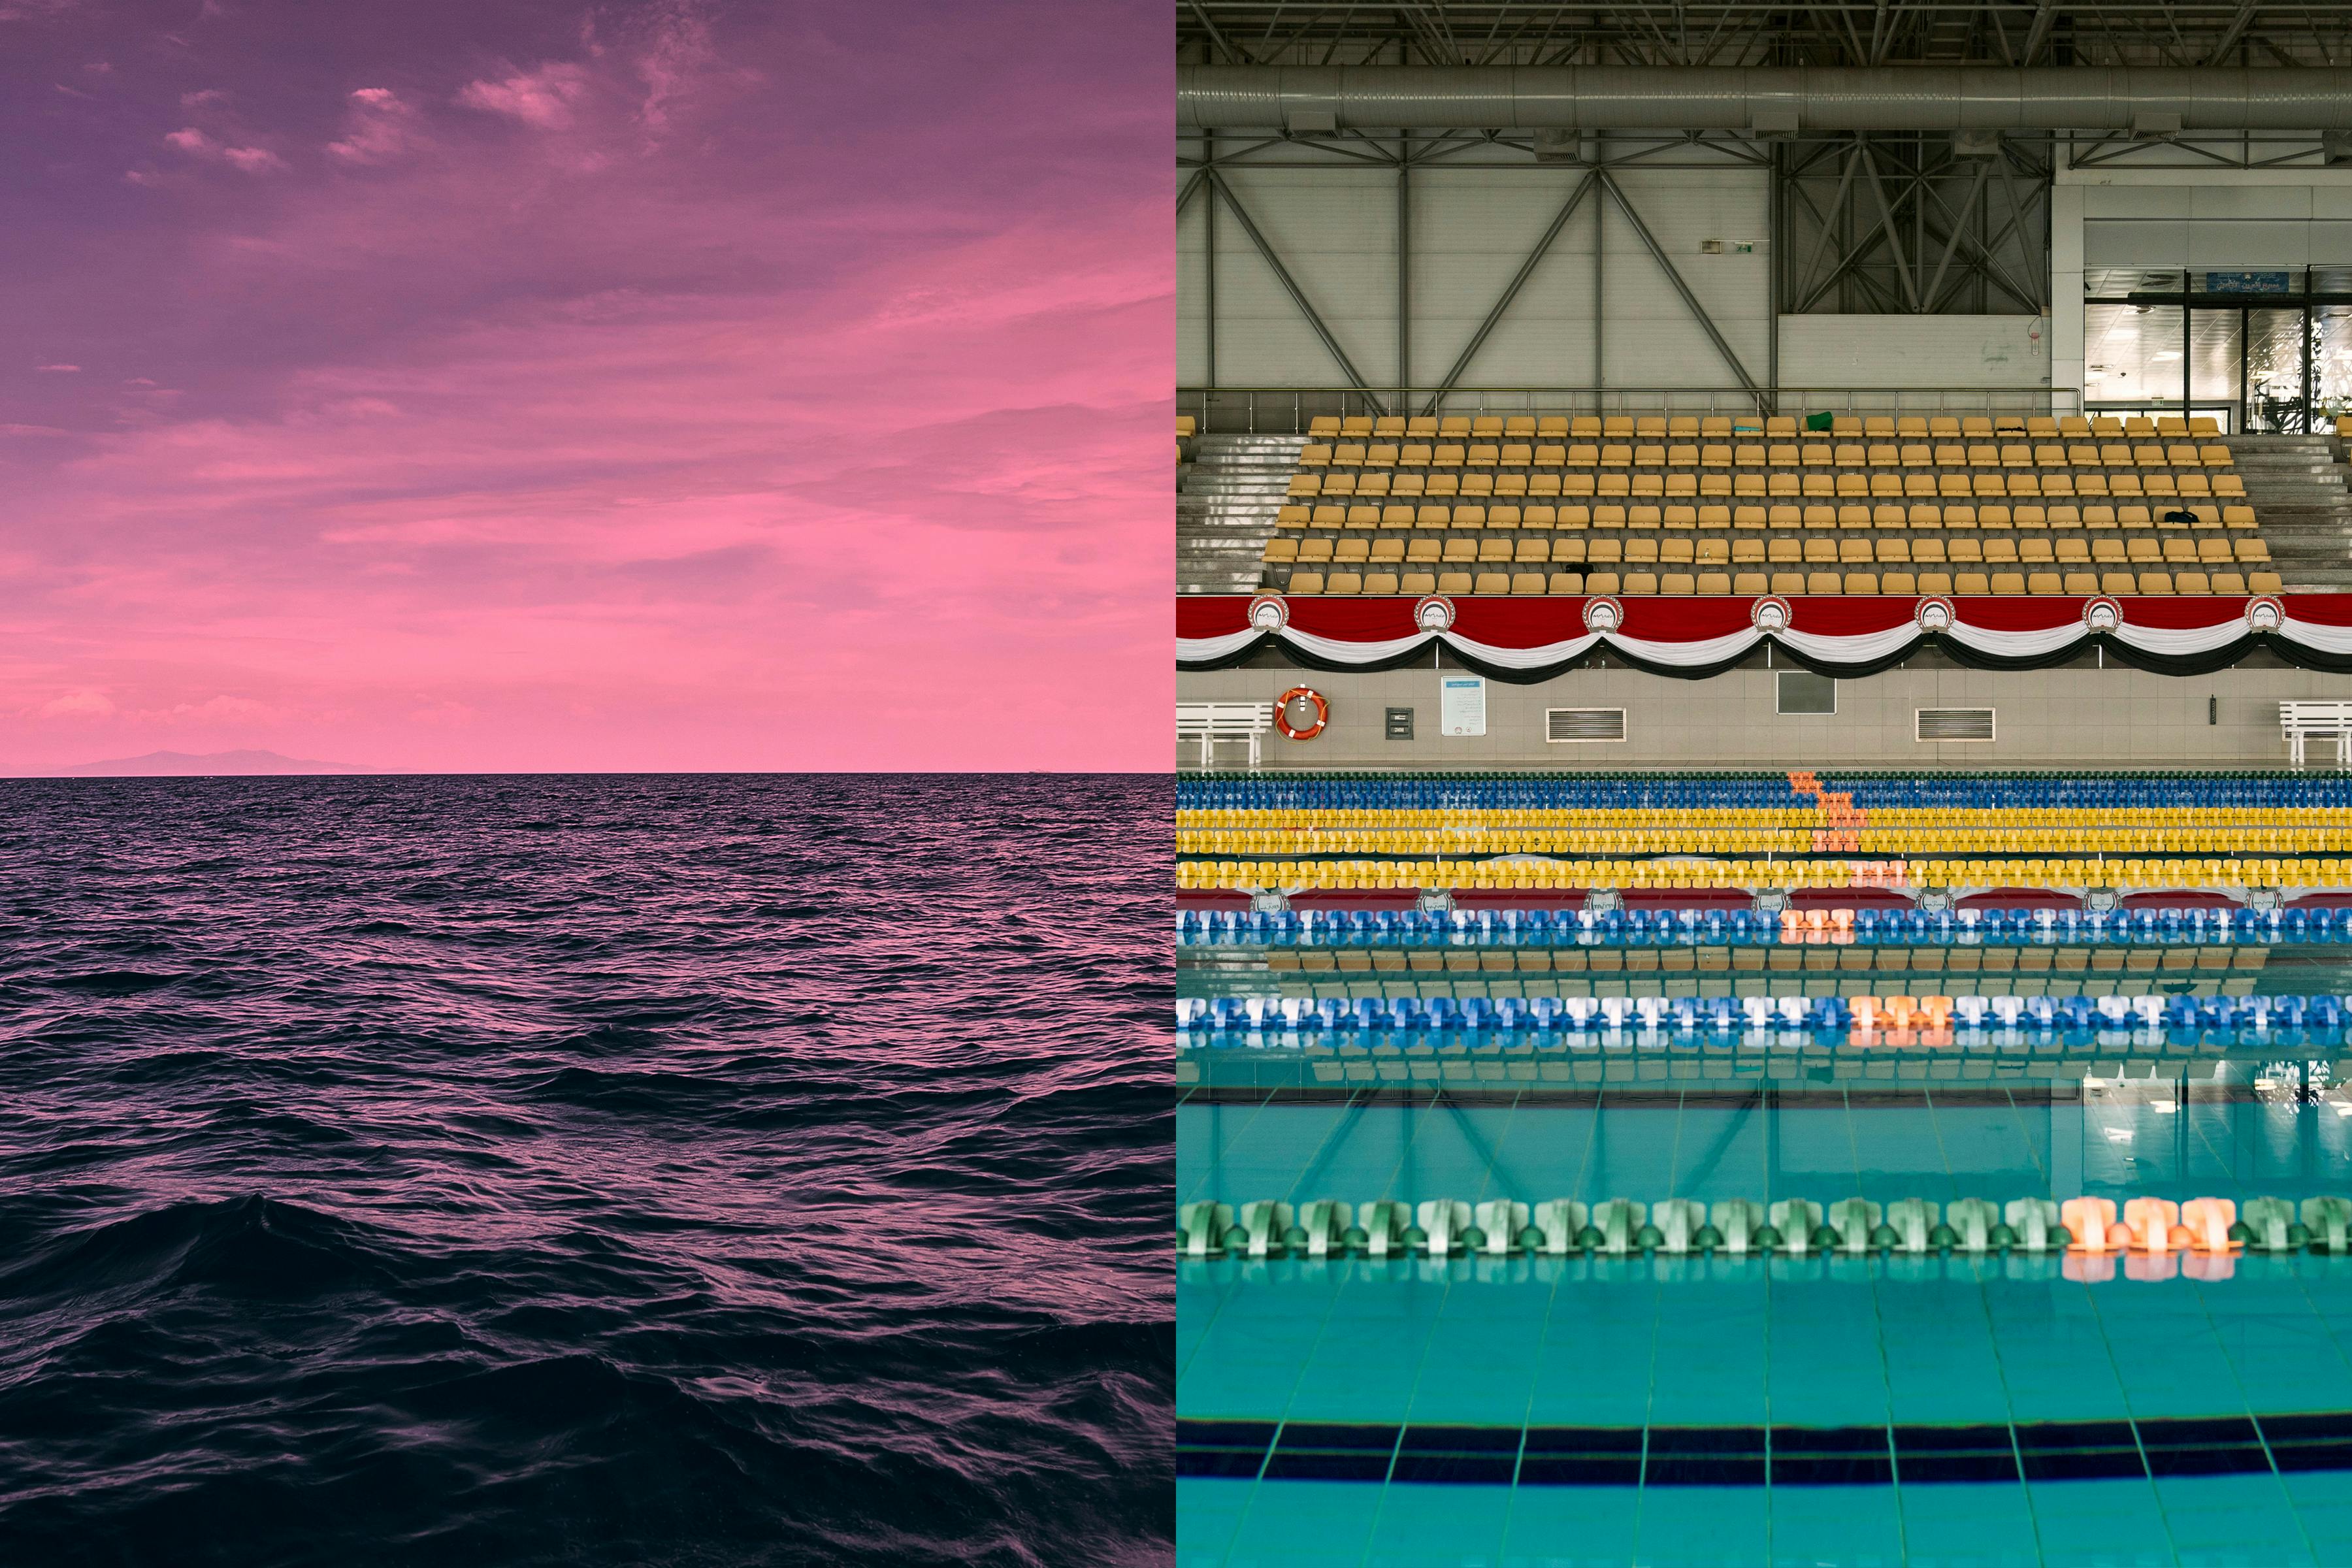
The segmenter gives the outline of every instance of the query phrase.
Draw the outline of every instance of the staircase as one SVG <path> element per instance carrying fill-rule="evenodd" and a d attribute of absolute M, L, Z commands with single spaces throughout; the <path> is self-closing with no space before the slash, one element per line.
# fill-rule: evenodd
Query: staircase
<path fill-rule="evenodd" d="M 2343 460 L 2345 442 L 2326 436 L 2264 436 L 2229 437 L 2236 474 L 2240 475 L 2277 570 L 2289 591 L 2337 592 L 2352 590 L 2352 475 Z"/>
<path fill-rule="evenodd" d="M 1263 553 L 1306 438 L 1297 436 L 1204 435 L 1194 438 L 1191 461 L 1180 468 L 1177 504 L 1177 586 L 1179 594 L 1247 594 L 1260 586 Z"/>

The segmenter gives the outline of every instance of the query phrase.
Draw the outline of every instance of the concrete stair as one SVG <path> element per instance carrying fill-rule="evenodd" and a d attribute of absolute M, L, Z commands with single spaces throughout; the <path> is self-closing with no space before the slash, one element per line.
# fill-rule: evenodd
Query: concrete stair
<path fill-rule="evenodd" d="M 2330 436 L 2263 436 L 2231 437 L 2227 444 L 2278 571 L 2289 591 L 2341 592 L 2352 589 L 2352 473 L 2345 462 L 2345 442 Z"/>
<path fill-rule="evenodd" d="M 1244 594 L 1255 591 L 1261 584 L 1262 557 L 1305 440 L 1299 436 L 1204 435 L 1194 438 L 1190 461 L 1180 466 L 1177 504 L 1177 586 L 1179 594 Z"/>

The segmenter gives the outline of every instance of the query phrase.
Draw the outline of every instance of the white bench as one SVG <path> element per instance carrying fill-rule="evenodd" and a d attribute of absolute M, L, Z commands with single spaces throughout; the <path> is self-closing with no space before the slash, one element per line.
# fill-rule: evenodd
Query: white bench
<path fill-rule="evenodd" d="M 1201 747 L 1201 767 L 1205 770 L 1213 766 L 1213 747 L 1219 740 L 1246 740 L 1251 769 L 1260 766 L 1262 736 L 1272 728 L 1274 703 L 1266 702 L 1179 702 L 1176 709 L 1176 730 L 1179 744 L 1197 738 Z"/>
<path fill-rule="evenodd" d="M 2331 739 L 2336 744 L 2339 771 L 2352 766 L 2352 700 L 2282 700 L 2279 707 L 2282 733 L 2289 745 L 2291 766 L 2300 771 L 2305 765 L 2306 742 L 2313 738 Z"/>

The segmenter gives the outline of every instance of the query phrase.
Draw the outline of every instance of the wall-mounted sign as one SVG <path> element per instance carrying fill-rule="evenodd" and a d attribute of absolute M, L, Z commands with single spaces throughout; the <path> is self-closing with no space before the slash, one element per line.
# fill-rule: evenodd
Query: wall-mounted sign
<path fill-rule="evenodd" d="M 1445 675 L 1441 677 L 1441 730 L 1444 736 L 1483 736 L 1486 731 L 1486 680 L 1481 677 Z"/>
<path fill-rule="evenodd" d="M 1384 733 L 1386 739 L 1392 741 L 1411 741 L 1414 739 L 1414 708 L 1388 707 L 1385 710 Z"/>
<path fill-rule="evenodd" d="M 2231 294 L 2288 294 L 2292 292 L 2291 274 L 2285 271 L 2208 271 L 2205 275 L 2205 289 L 2207 292 Z"/>

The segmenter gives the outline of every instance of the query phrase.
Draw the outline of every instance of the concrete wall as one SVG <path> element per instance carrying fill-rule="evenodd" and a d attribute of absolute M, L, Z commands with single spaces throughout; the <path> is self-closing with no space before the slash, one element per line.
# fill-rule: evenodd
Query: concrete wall
<path fill-rule="evenodd" d="M 1781 318 L 1781 384 L 1828 388 L 1890 386 L 2024 387 L 2050 384 L 2049 322 L 2042 317 L 2019 315 L 1926 316 L 1801 315 Z"/>
<path fill-rule="evenodd" d="M 1623 216 L 1596 190 L 1587 195 L 1461 379 L 1462 385 L 1590 385 L 1734 387 L 1738 383 Z M 1396 260 L 1397 176 L 1391 169 L 1238 170 L 1227 174 L 1234 191 L 1361 374 L 1375 385 L 1395 384 L 1399 369 Z M 1463 168 L 1416 173 L 1411 187 L 1411 382 L 1420 386 L 1441 381 L 1583 175 L 1578 168 Z M 1769 300 L 1766 176 L 1753 169 L 1643 171 L 1634 167 L 1616 175 L 1629 201 L 1758 382 L 1768 378 Z M 1345 377 L 1228 210 L 1216 215 L 1217 382 L 1231 387 L 1345 385 Z M 1206 381 L 1207 192 L 1190 202 L 1178 221 L 1179 384 L 1198 386 Z M 1719 255 L 1700 249 L 1708 238 L 1726 242 Z"/>
<path fill-rule="evenodd" d="M 1488 733 L 1476 739 L 1439 736 L 1438 672 L 1429 668 L 1370 674 L 1307 671 L 1286 666 L 1178 674 L 1179 700 L 1265 700 L 1298 683 L 1318 689 L 1331 701 L 1331 725 L 1312 742 L 1267 739 L 1265 766 L 1531 766 L 1559 770 L 1640 766 L 1774 768 L 1827 765 L 1987 767 L 2017 766 L 2284 766 L 2275 704 L 2283 698 L 2352 698 L 2352 679 L 2281 668 L 2243 667 L 2197 678 L 2173 678 L 2117 668 L 1990 672 L 1915 664 L 1840 685 L 1834 716 L 1776 716 L 1773 671 L 1758 666 L 1693 682 L 1620 668 L 1586 668 L 1532 687 L 1487 682 Z M 1915 708 L 1995 707 L 1998 738 L 1991 743 L 1919 744 L 1912 740 Z M 1547 743 L 1543 710 L 1554 707 L 1625 708 L 1629 738 L 1622 743 Z M 1416 739 L 1409 743 L 1382 739 L 1384 708 L 1414 708 Z M 1178 766 L 1197 767 L 1197 746 L 1179 749 Z M 2208 698 L 2219 698 L 2219 724 L 2207 723 Z M 1221 752 L 1223 765 L 1238 765 L 1238 746 Z"/>

